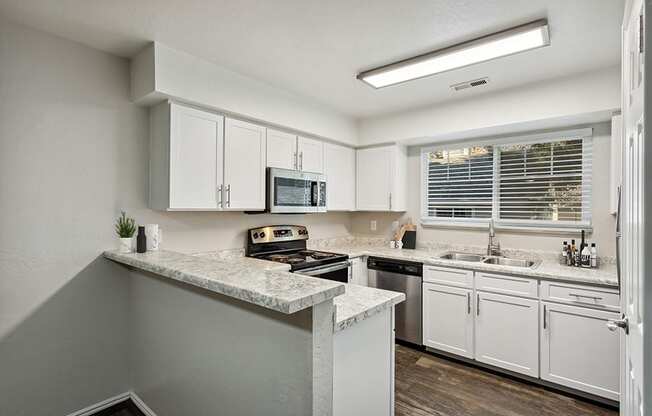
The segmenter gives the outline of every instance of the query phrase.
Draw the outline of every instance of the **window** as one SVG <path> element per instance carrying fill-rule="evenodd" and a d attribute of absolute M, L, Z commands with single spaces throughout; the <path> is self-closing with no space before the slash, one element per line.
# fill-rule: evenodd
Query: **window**
<path fill-rule="evenodd" d="M 428 148 L 422 150 L 423 176 L 422 222 L 437 224 L 486 222 L 492 217 L 497 223 L 508 226 L 523 226 L 589 228 L 591 219 L 591 173 L 592 150 L 591 129 L 578 130 L 515 138 L 474 146 L 449 146 L 442 148 Z"/>

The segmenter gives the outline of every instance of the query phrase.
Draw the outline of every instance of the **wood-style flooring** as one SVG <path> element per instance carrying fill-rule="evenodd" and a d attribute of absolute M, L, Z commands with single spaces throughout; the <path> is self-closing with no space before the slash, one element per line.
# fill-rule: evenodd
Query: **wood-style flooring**
<path fill-rule="evenodd" d="M 396 384 L 395 416 L 590 416 L 618 416 L 618 410 L 604 407 L 534 385 L 484 371 L 480 369 L 400 345 L 396 345 Z"/>

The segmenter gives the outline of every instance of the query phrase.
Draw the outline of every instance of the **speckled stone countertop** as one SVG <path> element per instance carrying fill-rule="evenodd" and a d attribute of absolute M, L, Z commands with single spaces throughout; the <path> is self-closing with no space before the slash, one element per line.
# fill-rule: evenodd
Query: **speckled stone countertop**
<path fill-rule="evenodd" d="M 335 325 L 334 330 L 337 332 L 350 327 L 368 318 L 405 300 L 405 294 L 403 293 L 367 287 L 351 284 L 346 284 L 346 290 L 345 294 L 335 297 L 334 302 L 336 309 Z"/>
<path fill-rule="evenodd" d="M 238 256 L 226 259 L 184 254 L 162 250 L 140 254 L 134 253 L 123 254 L 113 250 L 104 252 L 105 257 L 120 263 L 150 272 L 266 308 L 288 314 L 294 313 L 333 298 L 345 292 L 345 286 L 341 283 L 287 272 L 287 266 L 277 263 Z"/>
<path fill-rule="evenodd" d="M 482 253 L 478 248 L 451 247 L 444 245 L 438 245 L 431 247 L 420 247 L 415 250 L 407 249 L 393 249 L 380 244 L 379 239 L 368 239 L 345 238 L 330 240 L 317 240 L 309 243 L 310 247 L 349 255 L 349 257 L 374 256 L 419 262 L 428 265 L 434 265 L 481 271 L 515 275 L 540 279 L 561 281 L 613 287 L 618 287 L 616 265 L 606 261 L 597 269 L 586 269 L 567 266 L 559 264 L 554 254 L 543 252 L 531 252 L 520 250 L 503 250 L 503 254 L 512 258 L 526 258 L 541 261 L 537 266 L 530 268 L 512 267 L 480 263 L 441 259 L 438 257 L 447 252 L 454 251 L 460 251 Z"/>

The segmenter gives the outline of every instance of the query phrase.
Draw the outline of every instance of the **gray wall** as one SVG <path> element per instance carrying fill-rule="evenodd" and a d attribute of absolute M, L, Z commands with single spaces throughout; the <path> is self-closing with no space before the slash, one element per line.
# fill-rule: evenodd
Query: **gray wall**
<path fill-rule="evenodd" d="M 615 217 L 609 213 L 609 179 L 611 127 L 609 123 L 602 123 L 592 126 L 594 130 L 593 147 L 593 181 L 592 210 L 593 232 L 589 239 L 596 242 L 600 256 L 615 256 Z M 420 219 L 420 147 L 410 147 L 408 154 L 408 210 L 405 214 L 393 213 L 353 213 L 353 233 L 391 236 L 391 222 L 397 220 L 403 222 L 410 218 L 417 224 Z M 562 240 L 579 239 L 580 234 L 554 234 L 535 232 L 497 231 L 498 239 L 503 247 L 550 251 L 561 251 Z M 434 227 L 422 227 L 418 225 L 417 236 L 419 242 L 434 241 L 465 245 L 481 246 L 487 243 L 487 230 Z M 377 220 L 377 232 L 370 231 L 370 220 Z"/>
<path fill-rule="evenodd" d="M 239 213 L 159 213 L 146 209 L 148 117 L 146 110 L 129 103 L 129 61 L 19 25 L 0 20 L 0 225 L 0 393 L 0 415 L 43 415 L 66 414 L 130 389 L 127 359 L 129 277 L 124 268 L 100 258 L 102 251 L 117 246 L 112 224 L 121 209 L 125 209 L 141 223 L 158 222 L 164 230 L 163 247 L 186 251 L 242 247 L 246 227 L 280 222 L 307 223 L 314 238 L 343 235 L 350 230 L 350 214 L 278 217 L 267 215 L 250 216 Z"/>

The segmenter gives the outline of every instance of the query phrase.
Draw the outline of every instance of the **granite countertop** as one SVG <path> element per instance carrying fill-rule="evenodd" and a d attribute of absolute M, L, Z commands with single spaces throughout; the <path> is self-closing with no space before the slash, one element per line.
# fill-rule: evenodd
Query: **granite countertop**
<path fill-rule="evenodd" d="M 563 281 L 613 287 L 618 287 L 617 273 L 615 264 L 603 264 L 599 269 L 586 269 L 561 265 L 549 255 L 541 256 L 536 253 L 519 250 L 505 250 L 504 254 L 508 257 L 517 258 L 527 258 L 539 260 L 540 264 L 530 268 L 513 267 L 455 260 L 440 259 L 439 256 L 450 251 L 462 251 L 458 248 L 457 250 L 436 248 L 400 249 L 393 249 L 379 245 L 357 244 L 348 244 L 340 242 L 331 242 L 325 245 L 318 245 L 319 248 L 338 253 L 347 254 L 351 257 L 373 256 L 418 262 L 428 265 L 434 265 L 480 271 L 515 275 L 540 279 Z M 316 244 L 312 247 L 317 248 Z"/>
<path fill-rule="evenodd" d="M 120 263 L 154 273 L 182 282 L 273 310 L 289 314 L 305 309 L 333 298 L 345 292 L 345 286 L 341 283 L 287 272 L 287 265 L 244 257 L 236 257 L 224 259 L 178 253 L 171 251 L 162 250 L 153 252 L 124 254 L 116 251 L 104 251 L 105 257 Z"/>
<path fill-rule="evenodd" d="M 346 288 L 345 293 L 334 298 L 334 303 L 336 308 L 335 325 L 334 330 L 337 332 L 350 327 L 372 316 L 405 300 L 405 294 L 403 293 L 373 288 L 351 284 L 345 284 Z"/>

